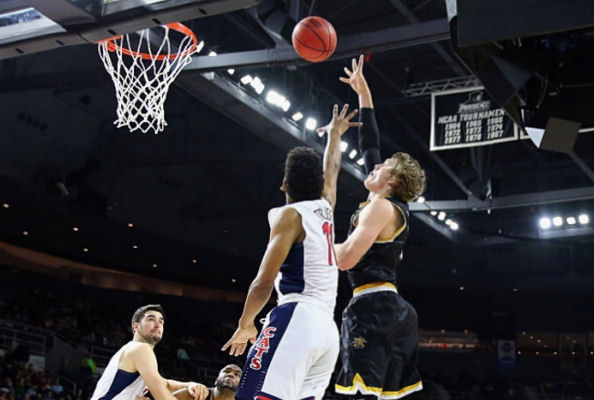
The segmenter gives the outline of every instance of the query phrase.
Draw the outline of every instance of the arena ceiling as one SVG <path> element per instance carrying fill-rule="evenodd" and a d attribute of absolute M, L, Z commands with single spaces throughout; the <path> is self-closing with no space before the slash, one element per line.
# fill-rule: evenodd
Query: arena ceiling
<path fill-rule="evenodd" d="M 590 225 L 542 233 L 537 224 L 542 215 L 569 217 L 594 212 L 594 133 L 580 133 L 571 154 L 539 150 L 528 140 L 436 152 L 429 151 L 430 93 L 441 88 L 477 83 L 463 63 L 453 54 L 445 0 L 322 0 L 282 1 L 235 0 L 221 1 L 195 0 L 135 1 L 128 10 L 119 1 L 69 0 L 39 0 L 4 0 L 0 2 L 0 15 L 33 7 L 59 26 L 46 25 L 43 32 L 25 32 L 15 40 L 15 33 L 0 25 L 1 84 L 0 89 L 0 203 L 0 240 L 90 264 L 224 288 L 246 290 L 267 242 L 267 210 L 284 202 L 280 187 L 284 156 L 289 148 L 303 143 L 321 149 L 324 141 L 289 118 L 296 109 L 324 123 L 334 103 L 356 103 L 356 97 L 337 78 L 353 56 L 367 54 L 366 75 L 373 91 L 384 154 L 405 150 L 418 158 L 428 173 L 427 202 L 415 204 L 410 250 L 413 261 L 425 265 L 422 274 L 403 274 L 420 287 L 427 285 L 426 276 L 437 276 L 457 290 L 460 282 L 449 279 L 452 268 L 443 252 L 453 249 L 479 259 L 486 245 L 494 258 L 508 262 L 508 249 L 534 243 L 552 243 L 562 246 L 587 246 L 593 238 Z M 92 42 L 123 31 L 170 21 L 172 17 L 183 20 L 207 45 L 174 83 L 166 101 L 167 129 L 160 135 L 132 133 L 114 127 L 115 107 L 114 89 Z M 286 31 L 293 21 L 311 14 L 322 16 L 333 23 L 339 38 L 337 53 L 326 62 L 311 64 L 299 59 L 291 50 Z M 350 213 L 365 195 L 361 182 L 364 172 L 346 153 L 340 180 L 336 222 L 338 240 L 345 238 Z M 267 89 L 273 88 L 291 100 L 291 110 L 284 113 L 266 103 L 251 87 L 239 81 L 245 74 L 260 78 Z M 461 227 L 454 232 L 430 211 L 443 211 Z M 542 275 L 526 273 L 521 279 L 538 283 Z M 470 272 L 466 282 L 480 282 L 484 277 Z M 350 150 L 355 143 L 355 131 L 346 135 Z M 457 258 L 452 263 L 471 266 Z M 590 73 L 583 81 L 594 83 Z"/>

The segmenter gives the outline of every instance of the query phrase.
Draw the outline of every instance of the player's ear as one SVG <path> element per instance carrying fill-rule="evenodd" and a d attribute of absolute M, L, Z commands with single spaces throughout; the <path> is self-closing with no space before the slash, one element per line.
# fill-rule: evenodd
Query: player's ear
<path fill-rule="evenodd" d="M 281 191 L 286 192 L 286 180 L 284 177 L 281 185 L 280 188 Z"/>
<path fill-rule="evenodd" d="M 137 331 L 139 324 L 137 322 L 133 322 L 131 326 L 132 328 L 132 333 L 135 333 Z"/>
<path fill-rule="evenodd" d="M 397 177 L 393 176 L 388 181 L 389 183 L 392 188 L 396 188 L 400 185 L 400 181 Z"/>

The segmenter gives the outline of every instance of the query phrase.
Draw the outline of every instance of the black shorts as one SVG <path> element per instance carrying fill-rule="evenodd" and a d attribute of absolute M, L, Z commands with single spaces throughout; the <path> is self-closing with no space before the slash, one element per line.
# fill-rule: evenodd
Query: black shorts
<path fill-rule="evenodd" d="M 397 399 L 422 389 L 422 382 L 416 367 L 418 355 L 418 325 L 417 314 L 413 306 L 395 292 L 389 291 L 363 294 L 353 297 L 343 312 L 341 331 L 341 351 L 342 367 L 336 382 L 335 391 L 340 394 L 351 395 L 357 393 L 376 396 L 382 399 Z"/>

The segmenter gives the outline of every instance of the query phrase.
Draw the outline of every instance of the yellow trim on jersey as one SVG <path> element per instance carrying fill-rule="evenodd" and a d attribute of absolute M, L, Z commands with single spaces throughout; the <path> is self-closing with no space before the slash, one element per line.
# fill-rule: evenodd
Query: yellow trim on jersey
<path fill-rule="evenodd" d="M 356 287 L 353 291 L 353 295 L 354 295 L 364 290 L 379 287 L 388 287 L 397 290 L 396 286 L 390 282 L 378 281 L 379 282 L 374 282 L 366 284 Z"/>
<path fill-rule="evenodd" d="M 422 381 L 419 381 L 411 385 L 404 387 L 397 391 L 384 391 L 382 388 L 378 387 L 367 386 L 358 372 L 356 373 L 353 379 L 353 383 L 351 386 L 347 387 L 335 384 L 335 392 L 342 394 L 356 394 L 358 389 L 363 394 L 372 394 L 377 395 L 382 399 L 398 399 L 411 393 L 422 389 Z"/>
<path fill-rule="evenodd" d="M 397 205 L 391 202 L 390 202 L 401 214 L 403 217 L 404 222 L 402 226 L 398 229 L 396 231 L 392 236 L 386 239 L 378 240 L 377 240 L 373 243 L 388 243 L 392 242 L 403 232 L 407 225 L 407 220 L 405 214 L 401 208 Z"/>
<path fill-rule="evenodd" d="M 405 387 L 397 391 L 382 391 L 382 398 L 387 399 L 398 399 L 403 397 L 411 393 L 423 389 L 422 382 L 423 381 L 419 381 L 411 385 Z"/>

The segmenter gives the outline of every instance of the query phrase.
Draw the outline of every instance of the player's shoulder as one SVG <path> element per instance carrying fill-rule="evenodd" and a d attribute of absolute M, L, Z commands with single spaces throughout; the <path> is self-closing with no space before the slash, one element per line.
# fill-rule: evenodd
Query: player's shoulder
<path fill-rule="evenodd" d="M 270 210 L 273 211 L 274 209 L 273 217 L 271 220 L 271 224 L 281 224 L 292 223 L 297 222 L 301 220 L 301 216 L 298 210 L 294 207 L 289 206 L 285 206 Z"/>
<path fill-rule="evenodd" d="M 149 355 L 154 352 L 149 344 L 142 342 L 133 341 L 128 344 L 126 349 L 122 357 L 128 358 L 132 358 L 141 357 L 145 355 Z"/>
<path fill-rule="evenodd" d="M 366 212 L 369 213 L 386 215 L 394 212 L 394 204 L 389 200 L 385 198 L 375 198 L 371 199 L 365 207 Z"/>

